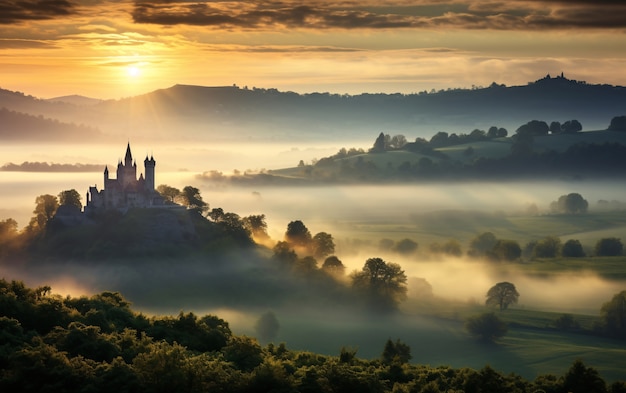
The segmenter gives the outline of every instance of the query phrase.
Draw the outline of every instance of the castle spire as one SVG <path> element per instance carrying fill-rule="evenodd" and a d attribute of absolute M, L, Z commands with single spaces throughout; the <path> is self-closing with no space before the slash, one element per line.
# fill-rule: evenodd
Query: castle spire
<path fill-rule="evenodd" d="M 125 163 L 132 162 L 132 155 L 130 147 L 130 143 L 128 141 L 125 157 Z"/>

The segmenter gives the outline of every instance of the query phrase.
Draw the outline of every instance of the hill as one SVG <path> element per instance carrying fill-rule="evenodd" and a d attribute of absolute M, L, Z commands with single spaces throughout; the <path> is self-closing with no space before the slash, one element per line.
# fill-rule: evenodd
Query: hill
<path fill-rule="evenodd" d="M 0 89 L 0 106 L 11 110 L 96 126 L 107 134 L 135 137 L 148 136 L 155 139 L 175 140 L 239 141 L 245 138 L 252 141 L 361 141 L 379 132 L 394 134 L 400 133 L 426 137 L 437 131 L 456 132 L 467 132 L 475 128 L 485 129 L 492 125 L 512 129 L 534 118 L 549 122 L 576 119 L 581 122 L 586 130 L 605 129 L 612 117 L 623 114 L 626 103 L 626 87 L 589 84 L 560 77 L 555 78 L 546 77 L 524 86 L 507 87 L 495 83 L 486 88 L 458 89 L 410 94 L 376 94 L 344 95 L 324 93 L 301 94 L 273 89 L 242 88 L 235 86 L 212 87 L 177 85 L 138 96 L 106 101 L 87 106 L 76 106 L 65 102 L 41 100 L 19 93 Z"/>

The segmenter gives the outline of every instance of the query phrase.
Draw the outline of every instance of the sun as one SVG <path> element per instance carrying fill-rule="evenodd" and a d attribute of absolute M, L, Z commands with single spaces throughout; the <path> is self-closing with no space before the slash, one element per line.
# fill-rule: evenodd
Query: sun
<path fill-rule="evenodd" d="M 136 77 L 140 76 L 141 72 L 140 68 L 136 66 L 128 66 L 126 72 L 127 70 L 127 75 L 132 78 L 136 78 Z"/>

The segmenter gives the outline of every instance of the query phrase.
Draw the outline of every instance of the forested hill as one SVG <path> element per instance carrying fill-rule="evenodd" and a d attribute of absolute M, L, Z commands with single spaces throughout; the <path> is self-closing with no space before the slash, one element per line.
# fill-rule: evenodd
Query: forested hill
<path fill-rule="evenodd" d="M 0 106 L 11 110 L 96 126 L 105 133 L 115 133 L 133 136 L 149 135 L 164 138 L 221 140 L 246 137 L 255 140 L 291 141 L 304 140 L 361 140 L 379 132 L 427 137 L 438 131 L 459 133 L 476 128 L 485 129 L 494 124 L 511 130 L 530 119 L 561 120 L 576 119 L 582 123 L 585 130 L 607 129 L 607 119 L 624 114 L 626 106 L 626 88 L 608 85 L 593 85 L 559 76 L 543 78 L 523 86 L 508 87 L 494 83 L 487 88 L 455 89 L 407 94 L 375 94 L 345 95 L 322 93 L 301 94 L 276 90 L 233 86 L 211 87 L 179 85 L 137 96 L 116 100 L 109 100 L 88 106 L 79 106 L 58 102 L 53 103 L 17 93 L 0 90 Z"/>

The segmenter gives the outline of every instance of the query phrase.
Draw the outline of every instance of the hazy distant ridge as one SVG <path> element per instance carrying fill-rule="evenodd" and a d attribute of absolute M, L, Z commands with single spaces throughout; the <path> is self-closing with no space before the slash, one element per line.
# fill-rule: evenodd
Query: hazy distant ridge
<path fill-rule="evenodd" d="M 178 85 L 137 96 L 116 100 L 109 100 L 81 107 L 63 102 L 52 102 L 0 89 L 0 107 L 98 127 L 105 133 L 129 136 L 150 136 L 162 139 L 218 140 L 247 138 L 277 141 L 357 139 L 370 138 L 379 132 L 404 134 L 408 137 L 431 136 L 437 131 L 456 132 L 469 132 L 476 128 L 486 129 L 494 124 L 513 131 L 522 124 L 534 119 L 550 122 L 578 119 L 585 130 L 606 129 L 611 117 L 626 114 L 626 88 L 620 86 L 594 85 L 559 77 L 540 79 L 525 86 L 506 87 L 495 83 L 486 88 L 468 89 L 453 89 L 438 92 L 407 94 L 376 94 L 344 95 L 324 93 L 301 94 L 273 89 L 240 88 L 235 86 L 213 87 Z"/>

